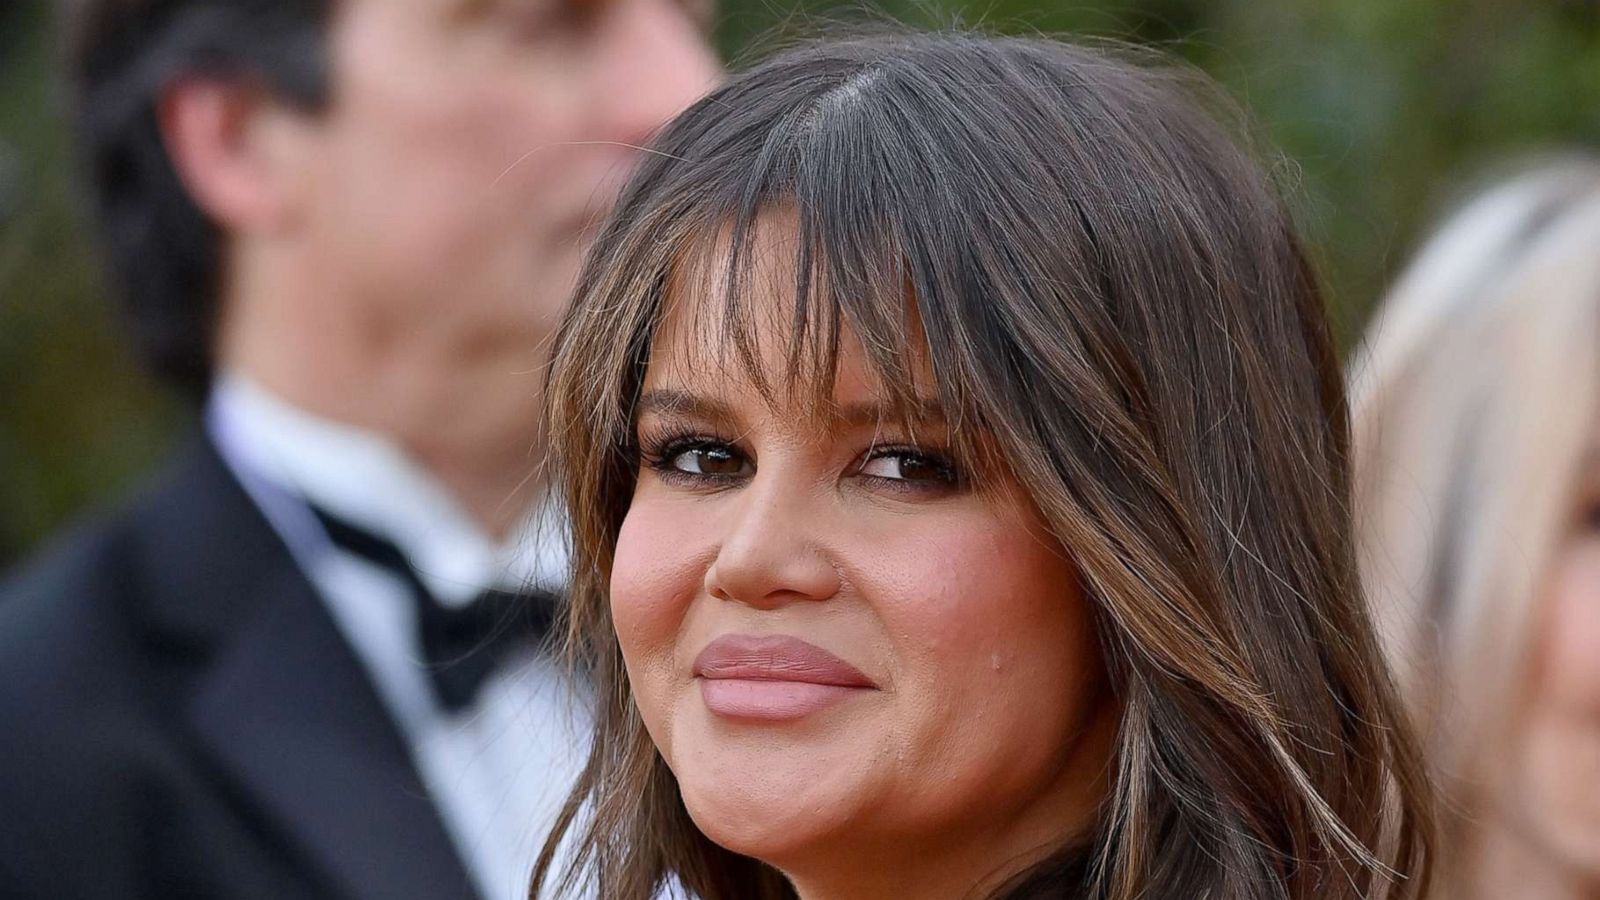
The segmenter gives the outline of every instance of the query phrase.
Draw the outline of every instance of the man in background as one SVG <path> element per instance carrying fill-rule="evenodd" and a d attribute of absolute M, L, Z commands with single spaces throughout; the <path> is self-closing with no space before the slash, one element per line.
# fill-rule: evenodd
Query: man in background
<path fill-rule="evenodd" d="M 581 760 L 581 713 L 520 625 L 548 621 L 550 596 L 507 594 L 527 583 L 558 588 L 563 558 L 534 525 L 551 520 L 536 479 L 541 351 L 572 286 L 586 237 L 651 131 L 711 84 L 716 67 L 701 35 L 707 10 L 669 0 L 80 0 L 69 13 L 79 136 L 111 266 L 136 340 L 155 370 L 203 404 L 203 428 L 153 485 L 122 509 L 78 529 L 8 582 L 0 600 L 0 896 L 67 898 L 489 898 L 521 897 L 540 841 Z"/>

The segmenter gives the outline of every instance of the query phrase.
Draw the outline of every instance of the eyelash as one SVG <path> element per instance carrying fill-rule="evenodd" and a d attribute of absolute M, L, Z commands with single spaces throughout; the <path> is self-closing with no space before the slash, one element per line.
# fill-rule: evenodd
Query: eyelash
<path fill-rule="evenodd" d="M 640 464 L 657 473 L 662 479 L 670 483 L 708 487 L 719 487 L 738 480 L 743 476 L 699 474 L 682 471 L 674 466 L 674 460 L 682 454 L 696 450 L 725 449 L 737 457 L 745 458 L 731 442 L 693 430 L 670 431 L 640 440 L 639 455 Z"/>
<path fill-rule="evenodd" d="M 866 478 L 894 490 L 951 492 L 964 486 L 964 480 L 947 452 L 906 445 L 882 445 L 871 447 L 856 468 L 857 477 Z M 936 480 L 924 481 L 868 475 L 860 471 L 869 463 L 875 460 L 894 457 L 923 464 L 933 468 L 937 474 Z"/>
<path fill-rule="evenodd" d="M 945 451 L 907 445 L 874 445 L 852 467 L 854 475 L 883 489 L 908 493 L 946 493 L 965 488 L 966 480 Z M 640 439 L 638 453 L 639 463 L 669 483 L 712 489 L 728 486 L 749 477 L 744 475 L 709 474 L 685 472 L 673 464 L 681 454 L 698 450 L 724 450 L 747 463 L 749 458 L 730 441 L 701 432 L 685 429 L 668 431 Z M 861 470 L 873 460 L 897 457 L 931 466 L 940 474 L 937 481 L 922 481 L 864 474 Z"/>

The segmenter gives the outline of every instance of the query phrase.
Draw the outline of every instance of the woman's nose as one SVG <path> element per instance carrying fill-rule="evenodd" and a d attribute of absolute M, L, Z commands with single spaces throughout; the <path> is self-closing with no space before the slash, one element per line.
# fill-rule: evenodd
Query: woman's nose
<path fill-rule="evenodd" d="M 712 597 L 762 608 L 773 608 L 793 602 L 829 600 L 838 593 L 841 583 L 839 572 L 816 537 L 827 533 L 825 499 L 813 496 L 803 485 L 786 485 L 761 474 L 729 501 L 736 505 L 716 555 L 705 576 L 705 589 Z"/>

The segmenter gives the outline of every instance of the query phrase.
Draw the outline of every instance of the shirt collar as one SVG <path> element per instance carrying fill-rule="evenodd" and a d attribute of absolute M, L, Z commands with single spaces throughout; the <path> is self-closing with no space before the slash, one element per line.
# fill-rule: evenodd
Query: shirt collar
<path fill-rule="evenodd" d="M 269 484 L 350 523 L 388 538 L 404 553 L 429 589 L 444 603 L 464 602 L 489 587 L 558 586 L 564 578 L 566 555 L 561 533 L 562 515 L 547 499 L 539 503 L 503 544 L 492 542 L 435 478 L 385 435 L 309 414 L 274 395 L 240 373 L 222 373 L 214 385 L 207 411 L 207 426 L 228 463 Z"/>

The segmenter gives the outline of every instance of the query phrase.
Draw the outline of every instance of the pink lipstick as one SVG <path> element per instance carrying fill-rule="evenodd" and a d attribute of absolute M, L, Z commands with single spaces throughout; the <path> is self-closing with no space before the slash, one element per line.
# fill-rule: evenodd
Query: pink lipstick
<path fill-rule="evenodd" d="M 866 691 L 878 690 L 878 685 L 849 663 L 813 644 L 791 636 L 726 635 L 707 645 L 693 663 L 693 674 L 699 681 L 703 701 L 713 714 L 729 718 L 768 721 L 789 721 L 820 711 Z"/>

